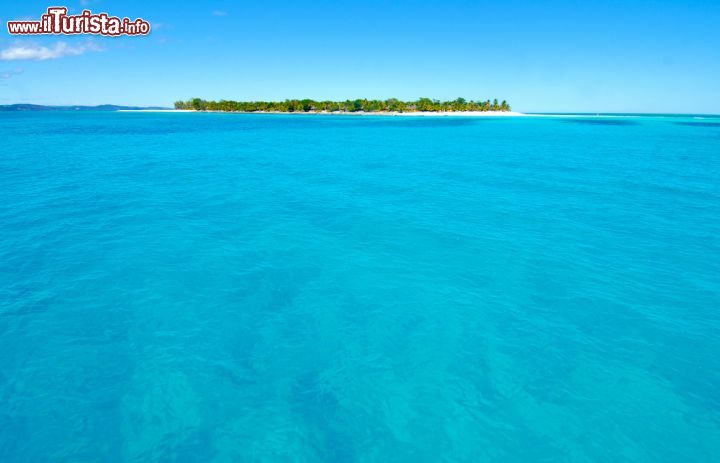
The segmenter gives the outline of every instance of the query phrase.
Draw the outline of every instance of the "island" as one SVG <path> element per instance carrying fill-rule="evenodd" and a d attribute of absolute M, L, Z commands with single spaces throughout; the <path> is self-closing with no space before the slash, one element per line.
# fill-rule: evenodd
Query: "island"
<path fill-rule="evenodd" d="M 0 105 L 0 112 L 11 111 L 70 111 L 165 111 L 170 109 L 166 107 L 152 106 L 148 107 L 132 106 L 125 106 L 108 104 L 92 106 L 84 106 L 80 105 L 68 106 L 55 106 L 47 105 L 27 104 L 24 103 L 20 104 Z"/>
<path fill-rule="evenodd" d="M 421 98 L 415 101 L 403 101 L 394 98 L 383 100 L 376 100 L 360 99 L 340 101 L 317 101 L 310 99 L 296 99 L 280 101 L 233 101 L 229 100 L 209 101 L 197 97 L 186 101 L 177 101 L 174 105 L 176 110 L 261 113 L 279 113 L 372 114 L 381 114 L 390 113 L 394 114 L 413 113 L 418 114 L 431 113 L 436 114 L 459 113 L 511 113 L 511 107 L 506 101 L 498 102 L 498 100 L 475 101 L 460 98 L 450 101 L 443 101 L 426 98 Z"/>

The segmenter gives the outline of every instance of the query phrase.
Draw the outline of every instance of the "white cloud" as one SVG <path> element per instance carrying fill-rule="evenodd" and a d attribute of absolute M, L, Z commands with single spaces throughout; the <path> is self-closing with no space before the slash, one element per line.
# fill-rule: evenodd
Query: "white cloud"
<path fill-rule="evenodd" d="M 0 60 L 12 61 L 13 60 L 44 60 L 61 58 L 67 56 L 73 56 L 82 54 L 88 51 L 101 51 L 100 47 L 90 42 L 84 44 L 73 46 L 63 42 L 58 42 L 49 47 L 44 46 L 34 45 L 17 44 L 0 51 Z"/>
<path fill-rule="evenodd" d="M 213 17 L 214 16 L 227 16 L 228 13 L 225 11 L 220 10 L 216 10 L 212 12 Z"/>
<path fill-rule="evenodd" d="M 23 73 L 23 70 L 15 70 L 11 71 L 0 71 L 0 80 L 6 80 Z"/>

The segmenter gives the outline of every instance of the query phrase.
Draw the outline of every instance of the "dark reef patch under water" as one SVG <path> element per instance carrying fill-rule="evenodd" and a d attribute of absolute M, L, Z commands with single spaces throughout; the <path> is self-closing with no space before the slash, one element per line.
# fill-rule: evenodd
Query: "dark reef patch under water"
<path fill-rule="evenodd" d="M 676 125 L 688 126 L 705 127 L 716 127 L 714 128 L 720 127 L 720 122 L 675 122 Z"/>
<path fill-rule="evenodd" d="M 614 119 L 610 120 L 596 119 L 574 118 L 572 119 L 562 119 L 563 122 L 570 123 L 587 125 L 610 126 L 625 126 L 638 125 L 639 123 L 635 121 L 629 120 L 616 120 Z"/>

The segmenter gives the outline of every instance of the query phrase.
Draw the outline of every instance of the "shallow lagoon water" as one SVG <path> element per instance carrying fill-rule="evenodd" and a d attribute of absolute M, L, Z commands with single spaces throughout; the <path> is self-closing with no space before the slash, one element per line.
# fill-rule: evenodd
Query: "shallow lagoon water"
<path fill-rule="evenodd" d="M 135 113 L 45 112 L 0 114 L 0 460 L 4 462 L 184 462 L 277 461 L 310 462 L 567 461 L 699 462 L 720 460 L 720 206 L 720 119 L 683 117 L 586 118 L 550 117 L 496 118 L 436 118 Z"/>

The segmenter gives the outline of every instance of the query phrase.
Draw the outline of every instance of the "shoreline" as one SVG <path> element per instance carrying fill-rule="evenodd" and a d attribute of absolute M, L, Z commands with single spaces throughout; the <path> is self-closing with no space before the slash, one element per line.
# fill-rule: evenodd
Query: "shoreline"
<path fill-rule="evenodd" d="M 289 115 L 323 115 L 346 116 L 398 116 L 402 117 L 413 116 L 418 116 L 425 117 L 429 116 L 448 117 L 503 117 L 526 116 L 526 114 L 512 111 L 444 111 L 432 112 L 428 111 L 404 112 L 365 112 L 361 111 L 353 112 L 329 112 L 325 111 L 291 112 L 269 111 L 255 111 L 251 112 L 237 111 L 203 111 L 179 109 L 155 110 L 150 109 L 148 110 L 141 109 L 139 110 L 119 110 L 116 112 L 150 112 L 173 113 L 216 113 L 239 114 L 266 114 Z"/>
<path fill-rule="evenodd" d="M 605 113 L 525 113 L 514 111 L 457 111 L 433 112 L 429 111 L 403 112 L 390 112 L 386 111 L 380 112 L 329 112 L 325 111 L 317 112 L 290 112 L 268 111 L 213 111 L 207 110 L 203 111 L 180 109 L 121 109 L 113 112 L 152 113 L 204 113 L 227 114 L 241 114 L 250 115 L 255 114 L 300 116 L 305 115 L 349 116 L 420 117 L 516 117 L 549 118 L 628 118 L 651 117 L 684 117 L 696 119 L 715 118 L 720 118 L 720 115 L 668 114 L 661 113 L 651 114 L 629 113 L 625 114 Z"/>

